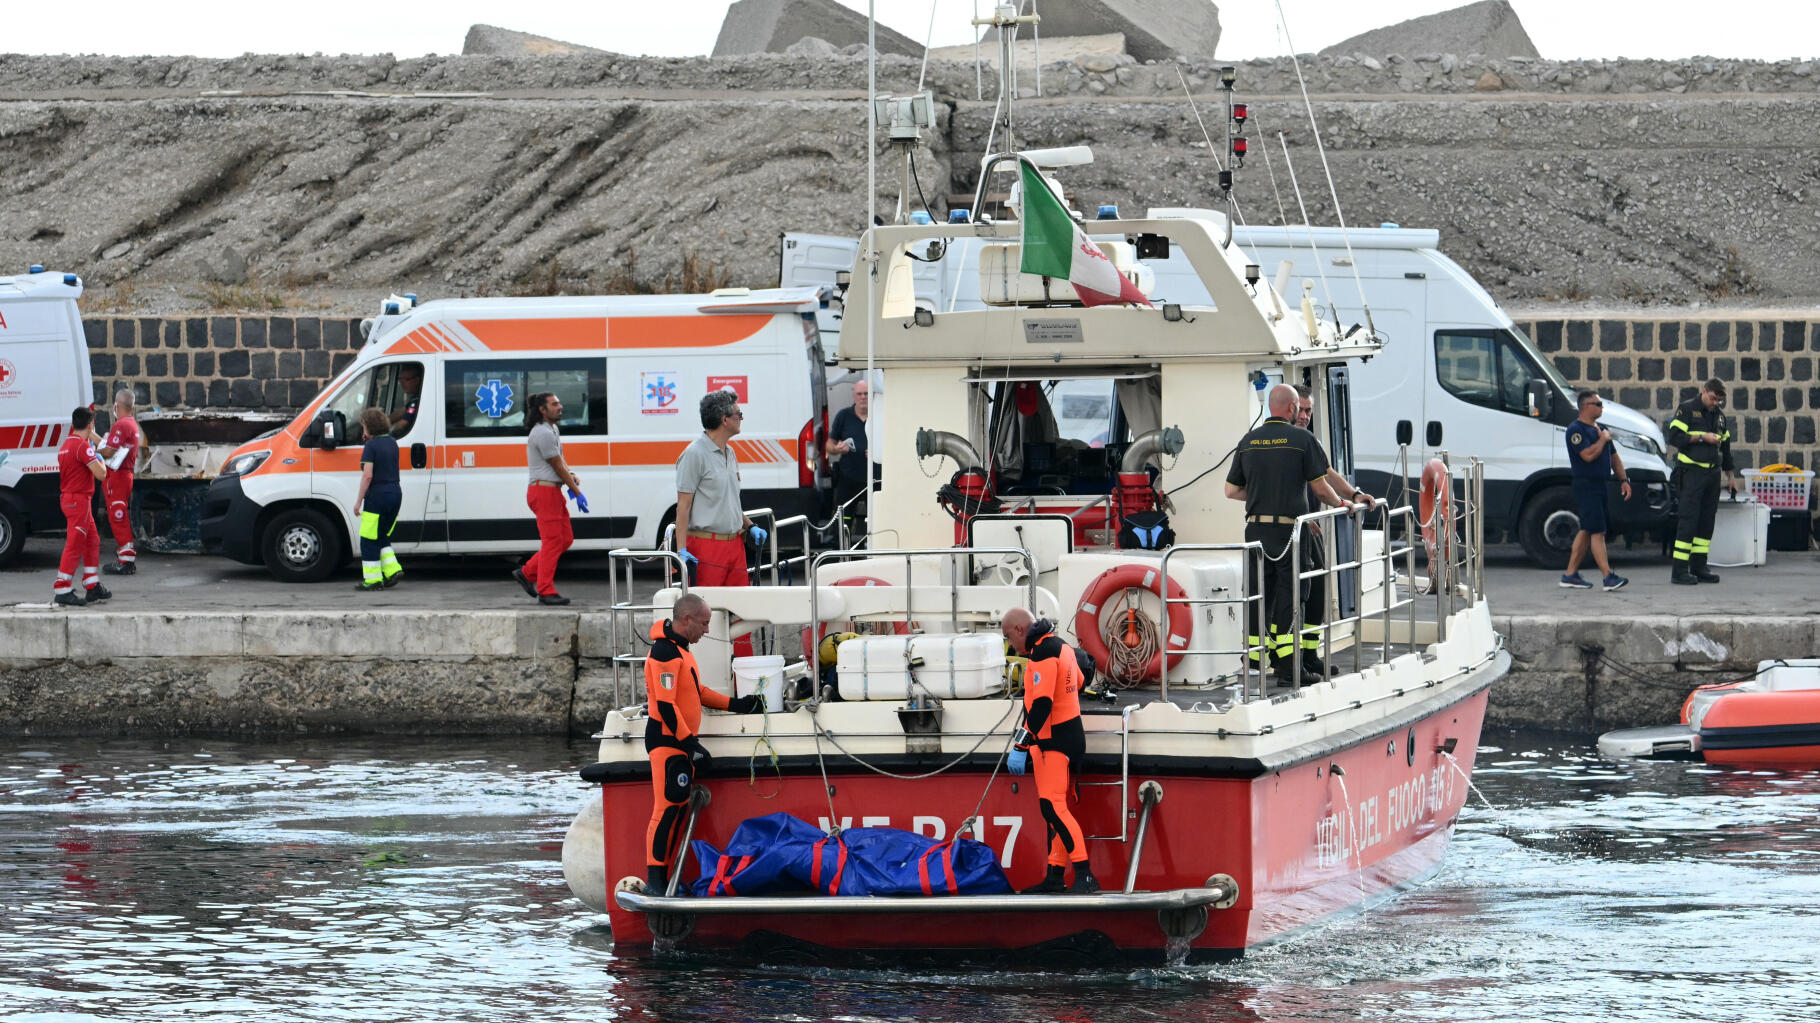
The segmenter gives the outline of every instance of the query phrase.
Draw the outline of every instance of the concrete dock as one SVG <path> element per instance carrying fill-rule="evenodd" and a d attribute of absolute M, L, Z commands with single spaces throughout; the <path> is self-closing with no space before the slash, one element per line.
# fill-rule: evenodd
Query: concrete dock
<path fill-rule="evenodd" d="M 565 558 L 559 585 L 576 602 L 566 609 L 535 606 L 506 576 L 506 559 L 412 559 L 403 586 L 377 594 L 356 593 L 351 578 L 304 586 L 275 583 L 260 569 L 194 556 L 145 557 L 137 576 L 106 578 L 115 598 L 90 609 L 56 609 L 47 604 L 56 551 L 36 542 L 0 581 L 0 735 L 290 734 L 344 731 L 403 733 L 538 733 L 594 730 L 611 704 L 607 559 Z M 1554 574 L 1529 567 L 1515 549 L 1499 548 L 1487 560 L 1495 621 L 1516 661 L 1512 675 L 1492 690 L 1490 723 L 1580 733 L 1671 721 L 1691 687 L 1749 673 L 1761 659 L 1820 654 L 1820 553 L 1775 553 L 1764 567 L 1729 569 L 1718 586 L 1671 587 L 1667 562 L 1655 550 L 1614 551 L 1614 567 L 1633 581 L 1620 592 L 1562 590 Z"/>

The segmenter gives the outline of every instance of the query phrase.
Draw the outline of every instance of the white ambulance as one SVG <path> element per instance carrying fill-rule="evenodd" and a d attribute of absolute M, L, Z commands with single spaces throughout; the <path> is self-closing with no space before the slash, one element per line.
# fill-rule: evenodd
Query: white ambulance
<path fill-rule="evenodd" d="M 746 415 L 735 442 L 745 508 L 772 507 L 777 518 L 823 511 L 828 483 L 823 445 L 827 427 L 823 353 L 815 316 L 821 302 L 814 288 L 751 290 L 740 288 L 695 295 L 437 300 L 418 305 L 410 296 L 388 298 L 355 361 L 285 428 L 236 448 L 207 492 L 201 526 L 204 549 L 250 564 L 263 563 L 277 578 L 299 582 L 324 579 L 357 550 L 357 519 L 351 510 L 360 479 L 361 412 L 376 406 L 395 418 L 404 502 L 392 540 L 400 554 L 530 554 L 538 544 L 535 521 L 524 499 L 527 483 L 525 405 L 531 394 L 548 390 L 562 399 L 564 456 L 581 481 L 590 510 L 571 509 L 577 551 L 656 546 L 675 514 L 674 463 L 686 445 L 702 433 L 697 404 L 710 390 L 731 389 Z"/>
<path fill-rule="evenodd" d="M 0 566 L 16 560 L 28 535 L 64 529 L 59 503 L 58 448 L 67 436 L 72 409 L 93 403 L 93 389 L 87 349 L 77 304 L 84 288 L 77 274 L 48 272 L 34 265 L 26 275 L 0 276 Z"/>

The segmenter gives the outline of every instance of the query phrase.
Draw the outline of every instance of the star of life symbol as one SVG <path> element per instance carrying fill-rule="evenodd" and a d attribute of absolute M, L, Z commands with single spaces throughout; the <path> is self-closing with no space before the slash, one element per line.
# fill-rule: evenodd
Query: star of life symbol
<path fill-rule="evenodd" d="M 660 376 L 646 384 L 646 404 L 661 407 L 668 406 L 676 400 L 677 393 L 675 382 Z"/>
<path fill-rule="evenodd" d="M 476 408 L 489 418 L 498 419 L 508 414 L 513 406 L 513 392 L 510 386 L 497 379 L 490 379 L 476 390 Z"/>

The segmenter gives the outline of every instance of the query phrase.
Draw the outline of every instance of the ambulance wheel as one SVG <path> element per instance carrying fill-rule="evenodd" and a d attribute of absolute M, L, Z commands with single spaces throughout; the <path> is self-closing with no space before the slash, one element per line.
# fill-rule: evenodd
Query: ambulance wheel
<path fill-rule="evenodd" d="M 340 540 L 328 518 L 321 513 L 307 508 L 294 508 L 278 513 L 267 527 L 262 546 L 264 563 L 273 577 L 286 582 L 317 582 L 327 578 L 341 562 Z"/>
<path fill-rule="evenodd" d="M 1528 556 L 1541 567 L 1553 570 L 1565 569 L 1579 525 L 1578 509 L 1571 490 L 1568 486 L 1555 486 L 1540 491 L 1526 503 L 1518 519 L 1517 537 Z"/>
<path fill-rule="evenodd" d="M 0 499 L 0 567 L 9 564 L 16 560 L 20 554 L 25 540 L 25 517 L 13 504 Z"/>

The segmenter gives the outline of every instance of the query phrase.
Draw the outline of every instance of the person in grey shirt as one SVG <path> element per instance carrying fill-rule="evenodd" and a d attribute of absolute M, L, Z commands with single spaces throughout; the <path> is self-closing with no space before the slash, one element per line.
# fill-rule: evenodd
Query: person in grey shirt
<path fill-rule="evenodd" d="M 512 576 L 527 593 L 546 605 L 566 605 L 571 602 L 556 591 L 554 577 L 559 559 L 573 542 L 573 530 L 562 488 L 565 483 L 573 492 L 580 492 L 580 482 L 563 460 L 558 429 L 563 409 L 561 401 L 553 393 L 541 392 L 530 397 L 526 413 L 530 431 L 527 443 L 528 486 L 527 503 L 535 516 L 540 540 L 540 550 L 521 567 L 513 570 Z"/>
<path fill-rule="evenodd" d="M 676 464 L 677 507 L 676 520 L 685 561 L 690 562 L 693 586 L 749 586 L 744 534 L 749 533 L 757 543 L 763 543 L 767 535 L 763 528 L 755 526 L 742 510 L 737 456 L 730 443 L 742 428 L 743 416 L 733 392 L 719 389 L 702 397 L 699 414 L 705 432 L 686 448 Z"/>

